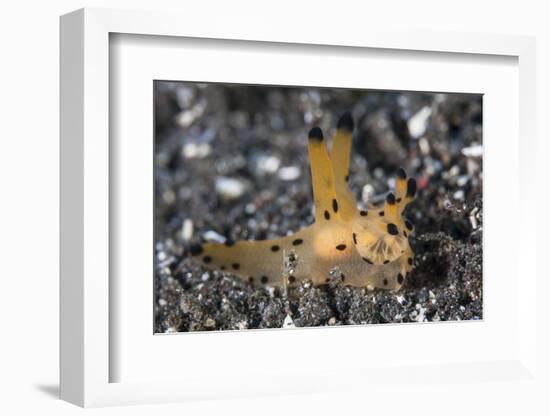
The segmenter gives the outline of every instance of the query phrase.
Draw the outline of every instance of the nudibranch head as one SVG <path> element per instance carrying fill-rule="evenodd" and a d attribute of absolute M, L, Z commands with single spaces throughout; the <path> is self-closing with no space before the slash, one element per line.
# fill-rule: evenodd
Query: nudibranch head
<path fill-rule="evenodd" d="M 359 211 L 352 221 L 351 225 L 353 242 L 356 250 L 365 262 L 375 265 L 383 265 L 394 261 L 402 257 L 404 253 L 412 252 L 408 238 L 413 229 L 412 224 L 403 217 L 403 210 L 412 200 L 416 192 L 416 181 L 412 178 L 408 179 L 404 170 L 400 168 L 397 173 L 396 188 L 397 196 L 390 192 L 387 196 L 384 206 L 380 208 Z"/>

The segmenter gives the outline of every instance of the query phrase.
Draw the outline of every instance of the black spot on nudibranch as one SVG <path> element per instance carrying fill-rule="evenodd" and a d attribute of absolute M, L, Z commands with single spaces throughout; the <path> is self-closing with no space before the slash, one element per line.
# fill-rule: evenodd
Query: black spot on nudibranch
<path fill-rule="evenodd" d="M 330 220 L 330 214 L 326 209 L 324 212 L 324 217 L 326 220 Z"/>
<path fill-rule="evenodd" d="M 336 213 L 338 212 L 338 203 L 336 199 L 333 199 L 332 204 L 333 211 Z"/>
<path fill-rule="evenodd" d="M 344 244 L 340 244 L 336 246 L 336 248 L 337 250 L 342 251 L 346 249 L 346 245 Z"/>
<path fill-rule="evenodd" d="M 291 275 L 288 278 L 289 283 L 291 284 L 295 282 L 296 281 L 296 277 Z"/>
<path fill-rule="evenodd" d="M 402 284 L 404 279 L 402 274 L 400 272 L 397 276 L 397 280 L 399 284 Z"/>
<path fill-rule="evenodd" d="M 357 244 L 357 235 L 354 233 L 352 233 L 353 241 L 356 246 Z"/>
<path fill-rule="evenodd" d="M 210 256 L 207 256 L 203 257 L 203 259 L 204 263 L 208 263 L 207 264 L 211 263 L 212 259 Z"/>
<path fill-rule="evenodd" d="M 367 263 L 372 265 L 373 263 L 372 261 L 365 257 L 361 257 L 363 258 L 361 259 Z"/>
<path fill-rule="evenodd" d="M 249 282 L 252 283 L 254 282 L 254 277 L 252 276 L 251 275 L 248 279 Z"/>
<path fill-rule="evenodd" d="M 379 216 L 384 216 L 385 215 L 384 211 L 380 211 L 379 214 Z"/>
<path fill-rule="evenodd" d="M 388 285 L 388 281 L 387 278 L 384 278 L 383 283 L 384 286 L 387 286 Z"/>
<path fill-rule="evenodd" d="M 349 179 L 349 174 L 345 176 L 345 181 L 347 182 Z"/>
<path fill-rule="evenodd" d="M 403 180 L 407 178 L 407 176 L 405 171 L 401 166 L 397 171 L 397 176 L 398 178 Z"/>
<path fill-rule="evenodd" d="M 199 244 L 195 244 L 190 247 L 190 253 L 192 256 L 196 256 L 201 254 L 203 251 L 203 247 Z"/>
<path fill-rule="evenodd" d="M 274 246 L 271 246 L 271 250 L 272 252 L 276 252 L 280 250 L 280 246 L 276 245 L 272 245 Z"/>
<path fill-rule="evenodd" d="M 389 260 L 386 260 L 382 263 L 387 264 L 389 263 Z"/>
<path fill-rule="evenodd" d="M 398 229 L 396 225 L 392 223 L 389 223 L 387 227 L 388 233 L 392 235 L 396 235 L 400 233 L 399 232 Z"/>
<path fill-rule="evenodd" d="M 396 203 L 396 199 L 394 194 L 393 193 L 389 193 L 386 198 L 386 202 L 390 205 L 394 205 Z"/>
<path fill-rule="evenodd" d="M 349 132 L 353 132 L 354 127 L 354 123 L 353 118 L 350 112 L 346 111 L 340 118 L 337 123 L 337 129 L 340 129 L 345 130 Z"/>
<path fill-rule="evenodd" d="M 264 275 L 264 276 L 261 277 L 261 283 L 265 284 L 266 283 L 268 282 L 268 277 Z"/>
<path fill-rule="evenodd" d="M 323 135 L 322 130 L 318 127 L 314 127 L 309 131 L 308 138 L 311 140 L 315 140 L 320 142 L 323 141 Z"/>
<path fill-rule="evenodd" d="M 240 264 L 238 263 L 234 263 L 233 262 L 232 267 L 235 270 L 239 270 L 240 266 Z"/>
<path fill-rule="evenodd" d="M 413 260 L 410 256 L 408 259 L 409 260 L 407 260 L 409 265 L 412 265 L 413 264 Z"/>
<path fill-rule="evenodd" d="M 220 268 L 222 271 L 226 269 L 226 268 L 223 264 Z"/>
<path fill-rule="evenodd" d="M 405 225 L 408 230 L 412 231 L 413 227 L 411 223 L 407 220 L 405 220 Z"/>
<path fill-rule="evenodd" d="M 405 238 L 406 237 L 408 236 L 406 230 L 403 230 L 403 234 Z"/>
<path fill-rule="evenodd" d="M 368 211 L 362 210 L 360 212 L 361 217 L 362 216 L 366 216 L 368 215 Z"/>
<path fill-rule="evenodd" d="M 412 198 L 415 196 L 417 188 L 416 180 L 413 178 L 409 178 L 409 179 L 407 182 L 407 191 L 406 196 Z"/>
<path fill-rule="evenodd" d="M 303 242 L 303 240 L 301 239 L 296 239 L 292 241 L 292 245 L 297 246 L 297 245 L 301 245 Z"/>

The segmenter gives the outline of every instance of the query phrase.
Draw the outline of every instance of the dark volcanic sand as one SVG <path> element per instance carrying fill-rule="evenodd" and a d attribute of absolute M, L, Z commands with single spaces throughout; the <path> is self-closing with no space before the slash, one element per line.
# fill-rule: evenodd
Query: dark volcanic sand
<path fill-rule="evenodd" d="M 241 86 L 201 85 L 163 82 L 156 84 L 156 208 L 155 253 L 156 265 L 155 332 L 164 332 L 376 323 L 466 320 L 482 318 L 482 222 L 481 95 L 376 92 L 295 88 L 261 88 Z M 211 239 L 263 239 L 287 235 L 313 222 L 309 166 L 307 158 L 306 134 L 313 125 L 319 125 L 329 138 L 337 120 L 345 110 L 351 110 L 356 121 L 350 180 L 350 185 L 360 202 L 382 202 L 399 165 L 417 179 L 419 187 L 417 198 L 405 213 L 415 224 L 415 233 L 410 239 L 415 255 L 415 267 L 403 288 L 397 292 L 348 287 L 336 282 L 315 288 L 307 281 L 288 295 L 279 289 L 253 287 L 228 273 L 207 270 L 183 253 L 191 244 Z"/>

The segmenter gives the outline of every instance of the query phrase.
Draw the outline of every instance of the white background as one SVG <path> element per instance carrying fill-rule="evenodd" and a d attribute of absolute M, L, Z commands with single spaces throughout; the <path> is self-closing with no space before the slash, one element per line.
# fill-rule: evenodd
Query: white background
<path fill-rule="evenodd" d="M 320 24 L 337 31 L 339 25 L 383 24 L 448 30 L 538 35 L 538 135 L 548 139 L 538 150 L 540 169 L 548 163 L 550 132 L 547 122 L 550 112 L 550 30 L 546 29 L 548 16 L 542 2 L 468 1 L 446 3 L 437 1 L 351 2 L 270 2 L 241 2 L 183 1 L 69 1 L 53 0 L 47 2 L 23 1 L 4 4 L 0 14 L 1 70 L 0 107 L 0 171 L 2 198 L 0 206 L 1 270 L 0 313 L 3 331 L 0 352 L 0 411 L 4 414 L 21 414 L 33 412 L 44 414 L 73 414 L 83 410 L 56 400 L 58 377 L 58 47 L 58 16 L 77 8 L 91 6 L 145 9 L 170 9 L 189 12 L 190 19 L 203 18 L 207 25 L 211 17 L 231 19 L 232 14 L 245 15 L 252 19 L 280 20 L 282 29 L 287 25 L 304 26 Z M 387 393 L 373 398 L 366 390 L 363 395 L 340 393 L 327 396 L 285 397 L 95 410 L 99 414 L 149 414 L 156 411 L 171 414 L 229 413 L 250 414 L 312 413 L 325 414 L 384 412 L 388 414 L 408 414 L 407 397 L 395 397 L 389 386 Z M 473 388 L 456 385 L 457 398 L 442 400 L 443 388 L 434 385 L 430 391 L 410 391 L 414 395 L 426 396 L 425 413 L 460 414 L 543 414 L 541 392 L 514 394 L 514 389 L 503 382 L 501 400 L 488 402 Z M 540 223 L 538 251 L 543 259 L 541 235 L 549 235 L 547 223 Z M 548 357 L 541 351 L 539 365 L 548 367 Z M 541 187 L 541 196 L 549 190 Z M 546 351 L 550 350 L 546 333 Z M 549 305 L 540 305 L 542 312 Z M 544 208 L 541 200 L 538 209 Z"/>

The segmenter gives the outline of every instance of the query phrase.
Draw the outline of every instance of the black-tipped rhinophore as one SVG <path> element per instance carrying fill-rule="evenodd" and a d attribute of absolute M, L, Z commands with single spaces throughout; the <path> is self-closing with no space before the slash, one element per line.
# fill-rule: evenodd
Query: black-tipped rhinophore
<path fill-rule="evenodd" d="M 323 135 L 322 130 L 318 127 L 314 127 L 309 131 L 308 138 L 311 140 L 323 141 Z"/>
<path fill-rule="evenodd" d="M 401 167 L 400 167 L 397 172 L 397 177 L 400 179 L 406 179 L 407 177 L 405 170 Z"/>
<path fill-rule="evenodd" d="M 386 198 L 386 202 L 391 205 L 394 205 L 396 203 L 396 199 L 394 194 L 390 192 L 387 196 Z"/>
<path fill-rule="evenodd" d="M 354 123 L 353 118 L 350 112 L 346 111 L 340 118 L 337 124 L 337 129 L 340 129 L 345 130 L 351 133 L 354 129 Z"/>
<path fill-rule="evenodd" d="M 413 178 L 409 178 L 409 179 L 407 182 L 407 191 L 406 196 L 412 198 L 415 196 L 417 188 L 416 180 Z"/>
<path fill-rule="evenodd" d="M 203 251 L 203 249 L 201 245 L 199 244 L 194 244 L 191 246 L 189 251 L 192 256 L 196 256 L 201 254 Z"/>

